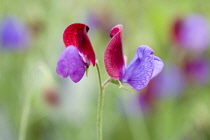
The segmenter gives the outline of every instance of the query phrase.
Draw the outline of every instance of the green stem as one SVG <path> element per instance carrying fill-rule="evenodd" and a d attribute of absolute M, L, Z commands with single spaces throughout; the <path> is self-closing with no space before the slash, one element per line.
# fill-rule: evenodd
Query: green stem
<path fill-rule="evenodd" d="M 111 77 L 105 81 L 104 82 L 102 86 L 102 88 L 106 88 L 104 87 L 110 82 L 112 78 Z"/>
<path fill-rule="evenodd" d="M 103 90 L 104 88 L 102 87 L 101 76 L 98 64 L 96 64 L 97 71 L 98 75 L 99 83 L 100 92 L 98 98 L 98 104 L 97 119 L 97 138 L 98 140 L 102 140 L 102 117 L 103 103 L 104 97 Z"/>
<path fill-rule="evenodd" d="M 33 93 L 27 93 L 25 97 L 25 100 L 23 106 L 23 110 L 21 118 L 20 127 L 18 140 L 25 140 L 27 127 L 28 119 L 30 111 L 30 105 L 32 94 Z"/>

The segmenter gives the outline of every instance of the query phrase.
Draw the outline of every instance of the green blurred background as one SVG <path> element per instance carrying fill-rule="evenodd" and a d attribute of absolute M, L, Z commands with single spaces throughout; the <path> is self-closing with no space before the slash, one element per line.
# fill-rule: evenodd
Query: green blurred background
<path fill-rule="evenodd" d="M 62 41 L 62 35 L 65 28 L 69 25 L 77 22 L 84 23 L 90 26 L 89 36 L 93 45 L 102 74 L 102 81 L 106 80 L 109 77 L 105 70 L 103 62 L 103 53 L 109 40 L 109 32 L 111 28 L 117 24 L 123 24 L 124 28 L 123 32 L 124 54 L 128 56 L 128 62 L 132 59 L 138 46 L 145 44 L 151 47 L 155 51 L 155 55 L 160 57 L 165 63 L 165 65 L 173 63 L 178 66 L 180 65 L 182 56 L 171 41 L 171 29 L 174 19 L 178 16 L 184 16 L 193 13 L 198 13 L 210 20 L 210 0 L 173 0 L 169 1 L 165 0 L 160 1 L 144 0 L 123 0 L 108 1 L 102 0 L 100 1 L 70 0 L 0 0 L 0 16 L 1 20 L 5 15 L 12 15 L 22 20 L 27 26 L 30 32 L 30 42 L 27 49 L 20 51 L 0 50 L 0 140 L 17 140 L 20 132 L 21 119 L 26 120 L 22 127 L 26 127 L 26 140 L 96 140 L 96 127 L 97 97 L 99 93 L 97 75 L 95 67 L 90 67 L 88 77 L 84 77 L 79 83 L 73 83 L 69 78 L 63 79 L 58 76 L 55 71 L 58 59 L 61 53 L 64 49 L 64 45 Z M 209 81 L 205 85 L 199 85 L 187 84 L 182 93 L 178 97 L 162 98 L 155 101 L 155 108 L 149 113 L 142 112 L 136 105 L 131 103 L 140 93 L 131 93 L 110 83 L 105 90 L 105 100 L 103 114 L 103 134 L 104 140 L 206 140 L 210 139 L 210 86 Z M 100 25 L 96 27 L 92 21 L 94 15 L 101 21 Z M 205 53 L 209 60 L 209 48 Z"/>

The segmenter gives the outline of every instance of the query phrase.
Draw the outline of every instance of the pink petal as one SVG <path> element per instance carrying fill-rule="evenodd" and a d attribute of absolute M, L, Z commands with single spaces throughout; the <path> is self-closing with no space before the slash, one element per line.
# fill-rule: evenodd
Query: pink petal
<path fill-rule="evenodd" d="M 104 62 L 106 70 L 110 77 L 114 78 L 115 79 L 120 79 L 123 73 L 124 67 L 124 62 L 122 46 L 122 32 L 123 26 L 121 25 L 115 25 L 117 26 L 113 27 L 110 33 L 111 39 L 108 44 L 104 53 Z"/>
<path fill-rule="evenodd" d="M 88 36 L 87 33 L 89 29 L 89 27 L 87 25 L 79 23 L 76 23 L 69 25 L 65 30 L 63 34 L 63 40 L 66 47 L 73 45 L 77 47 L 77 48 L 83 56 L 83 59 L 89 64 L 90 61 L 93 66 L 94 66 L 96 62 L 95 54 L 90 41 Z"/>

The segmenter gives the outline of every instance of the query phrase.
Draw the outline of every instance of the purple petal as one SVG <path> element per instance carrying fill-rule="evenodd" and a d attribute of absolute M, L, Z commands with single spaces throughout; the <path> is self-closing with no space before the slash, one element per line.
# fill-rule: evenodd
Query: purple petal
<path fill-rule="evenodd" d="M 156 76 L 161 72 L 164 66 L 164 65 L 163 61 L 159 58 L 160 57 L 154 56 L 154 68 L 153 73 L 151 78 L 155 77 Z"/>
<path fill-rule="evenodd" d="M 69 76 L 75 83 L 80 81 L 84 75 L 86 68 L 86 64 L 85 64 L 76 47 L 71 45 L 72 46 L 67 47 L 62 53 L 58 61 L 56 70 L 57 74 L 63 78 L 65 78 Z"/>
<path fill-rule="evenodd" d="M 154 51 L 149 47 L 145 45 L 141 45 L 137 50 L 137 52 L 130 64 L 126 67 L 125 72 L 122 78 L 121 79 L 122 82 L 130 84 L 135 90 L 140 90 L 144 88 L 149 82 L 152 76 L 155 64 L 154 63 L 154 56 L 152 55 Z"/>

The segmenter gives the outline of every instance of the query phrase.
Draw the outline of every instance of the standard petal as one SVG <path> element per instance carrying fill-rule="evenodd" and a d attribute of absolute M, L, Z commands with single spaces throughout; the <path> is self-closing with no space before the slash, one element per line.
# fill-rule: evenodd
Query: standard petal
<path fill-rule="evenodd" d="M 86 65 L 85 63 L 79 54 L 79 53 L 76 47 L 71 45 L 72 46 L 67 47 L 62 53 L 58 61 L 56 70 L 57 74 L 61 76 L 62 78 L 66 78 L 66 77 L 70 76 L 70 77 L 75 83 L 80 81 L 81 79 L 84 75 L 86 69 Z"/>
<path fill-rule="evenodd" d="M 149 82 L 152 76 L 154 68 L 154 61 L 153 50 L 149 47 L 145 45 L 141 45 L 137 50 L 136 54 L 130 64 L 126 67 L 125 72 L 121 80 L 121 82 L 130 84 L 135 90 L 142 90 Z"/>
<path fill-rule="evenodd" d="M 153 73 L 151 78 L 155 77 L 156 76 L 161 72 L 164 66 L 164 65 L 163 61 L 159 58 L 160 57 L 154 56 L 154 68 Z"/>
<path fill-rule="evenodd" d="M 83 58 L 87 64 L 91 63 L 94 66 L 96 62 L 96 59 L 94 51 L 92 47 L 92 45 L 87 34 L 89 27 L 87 25 L 79 23 L 76 23 L 69 25 L 65 30 L 63 34 L 63 40 L 66 47 L 73 45 L 77 47 L 80 52 L 83 56 L 85 58 Z"/>
<path fill-rule="evenodd" d="M 110 77 L 114 78 L 115 79 L 120 79 L 123 73 L 124 67 L 124 62 L 122 46 L 122 30 L 123 26 L 121 25 L 115 25 L 117 26 L 113 27 L 110 33 L 111 39 L 108 44 L 104 53 L 104 62 L 106 70 Z"/>

